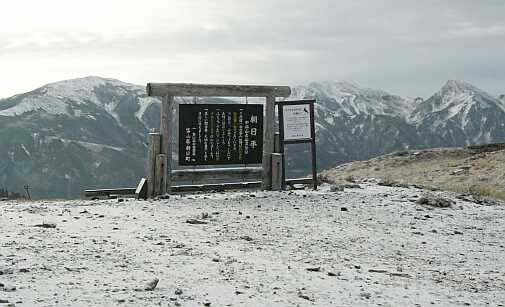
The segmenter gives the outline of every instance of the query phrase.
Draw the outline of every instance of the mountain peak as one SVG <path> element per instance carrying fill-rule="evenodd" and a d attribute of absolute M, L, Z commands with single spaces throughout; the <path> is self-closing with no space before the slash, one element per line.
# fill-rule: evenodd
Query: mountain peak
<path fill-rule="evenodd" d="M 482 93 L 484 92 L 475 86 L 467 82 L 459 80 L 448 80 L 445 84 L 441 89 L 440 92 L 441 94 L 454 93 L 470 92 L 472 93 L 479 92 L 477 93 Z"/>

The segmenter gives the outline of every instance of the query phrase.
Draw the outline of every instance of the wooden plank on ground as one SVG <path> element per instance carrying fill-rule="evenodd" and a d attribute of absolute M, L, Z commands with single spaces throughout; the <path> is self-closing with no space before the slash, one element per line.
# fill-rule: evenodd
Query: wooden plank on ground
<path fill-rule="evenodd" d="M 221 191 L 233 189 L 240 189 L 259 188 L 261 185 L 261 181 L 255 181 L 253 182 L 248 182 L 230 183 L 216 184 L 194 185 L 184 185 L 172 186 L 171 188 L 173 192 L 185 192 L 206 191 L 214 191 L 216 190 Z"/>
<path fill-rule="evenodd" d="M 89 190 L 85 190 L 85 197 L 104 196 L 108 196 L 112 194 L 119 195 L 135 195 L 136 189 L 137 188 L 114 188 L 110 189 L 103 189 Z"/>
<path fill-rule="evenodd" d="M 139 199 L 146 199 L 147 197 L 147 179 L 142 177 L 135 191 L 136 198 Z"/>

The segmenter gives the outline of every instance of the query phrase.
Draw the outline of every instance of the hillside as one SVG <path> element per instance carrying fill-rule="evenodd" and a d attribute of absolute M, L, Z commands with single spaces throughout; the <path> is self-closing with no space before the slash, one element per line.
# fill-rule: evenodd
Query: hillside
<path fill-rule="evenodd" d="M 359 182 L 374 179 L 385 185 L 392 185 L 407 186 L 412 185 L 437 188 L 467 194 L 505 199 L 505 174 L 502 169 L 505 164 L 505 143 L 485 146 L 476 146 L 468 148 L 445 148 L 426 150 L 416 150 L 397 152 L 364 161 L 354 161 L 320 173 L 322 181 L 333 183 L 348 181 L 354 181 Z"/>

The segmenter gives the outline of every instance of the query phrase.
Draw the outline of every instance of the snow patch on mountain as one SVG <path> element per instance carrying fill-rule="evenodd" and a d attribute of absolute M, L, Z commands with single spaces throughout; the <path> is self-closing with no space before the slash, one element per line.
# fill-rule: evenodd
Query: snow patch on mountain
<path fill-rule="evenodd" d="M 74 106 L 93 104 L 104 110 L 119 122 L 119 116 L 116 111 L 119 102 L 117 98 L 132 92 L 136 93 L 140 97 L 145 96 L 145 89 L 140 86 L 127 83 L 117 80 L 91 76 L 82 78 L 61 81 L 48 84 L 32 92 L 34 95 L 28 95 L 15 105 L 9 108 L 0 111 L 0 116 L 18 116 L 30 112 L 41 112 L 52 115 L 81 116 L 89 117 L 89 114 L 83 112 Z M 109 100 L 99 97 L 98 88 L 111 89 L 114 91 L 114 97 Z"/>
<path fill-rule="evenodd" d="M 289 100 L 310 99 L 317 98 L 322 110 L 335 112 L 338 116 L 361 115 L 366 115 L 375 114 L 396 116 L 406 118 L 413 109 L 414 105 L 413 100 L 400 97 L 381 90 L 360 87 L 360 86 L 353 82 L 343 81 L 326 81 L 322 82 L 315 82 L 311 83 L 307 86 L 298 86 L 292 87 L 292 93 Z"/>

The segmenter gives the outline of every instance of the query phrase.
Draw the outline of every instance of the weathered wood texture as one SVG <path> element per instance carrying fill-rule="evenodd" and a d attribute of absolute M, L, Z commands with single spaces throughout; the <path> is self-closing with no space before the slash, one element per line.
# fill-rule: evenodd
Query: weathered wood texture
<path fill-rule="evenodd" d="M 261 185 L 261 181 L 252 181 L 254 182 L 231 183 L 215 184 L 193 185 L 186 185 L 172 186 L 172 192 L 183 192 L 204 191 L 221 191 L 231 189 L 238 189 L 259 188 Z"/>
<path fill-rule="evenodd" d="M 270 95 L 266 97 L 265 113 L 263 144 L 263 150 L 262 165 L 263 169 L 262 184 L 262 189 L 266 190 L 270 190 L 272 186 L 272 172 L 271 155 L 275 149 L 275 125 L 275 96 Z"/>
<path fill-rule="evenodd" d="M 273 153 L 272 155 L 271 153 L 272 167 L 272 190 L 277 191 L 282 190 L 283 180 L 282 176 L 283 161 L 282 154 L 277 153 Z"/>
<path fill-rule="evenodd" d="M 203 84 L 181 83 L 147 83 L 147 92 L 148 96 L 164 97 L 168 95 L 173 96 L 190 96 L 207 97 L 211 96 L 222 97 L 264 97 L 268 96 L 279 97 L 287 97 L 291 94 L 291 90 L 289 86 L 269 86 L 247 85 L 217 85 Z"/>
<path fill-rule="evenodd" d="M 148 139 L 148 149 L 147 170 L 147 174 L 148 192 L 147 190 L 148 197 L 155 197 L 155 189 L 154 189 L 156 177 L 156 157 L 160 152 L 160 147 L 161 137 L 159 133 L 155 133 L 151 132 Z"/>
<path fill-rule="evenodd" d="M 165 181 L 167 177 L 166 175 L 167 173 L 166 169 L 167 167 L 167 155 L 165 154 L 158 154 L 156 157 L 156 166 L 155 175 L 156 173 L 154 191 L 155 191 L 155 195 L 163 195 L 167 193 L 167 186 Z"/>
<path fill-rule="evenodd" d="M 308 177 L 304 178 L 288 179 L 286 179 L 286 184 L 290 185 L 297 184 L 312 184 L 313 182 L 313 181 L 312 177 Z"/>
<path fill-rule="evenodd" d="M 165 184 L 165 188 L 163 188 L 164 193 L 169 192 L 171 184 L 171 177 L 170 177 L 172 166 L 172 145 L 173 123 L 174 118 L 173 114 L 173 110 L 175 103 L 174 96 L 164 96 L 162 102 L 160 122 L 161 142 L 161 153 L 167 155 L 167 160 L 165 166 L 163 174 L 162 172 L 163 181 Z"/>
<path fill-rule="evenodd" d="M 275 132 L 274 147 L 274 152 L 277 153 L 281 153 L 280 137 L 280 133 L 279 132 Z"/>
<path fill-rule="evenodd" d="M 223 168 L 201 169 L 196 169 L 172 170 L 172 181 L 209 181 L 221 179 L 229 179 L 229 177 L 235 177 L 241 179 L 259 179 L 262 173 L 262 167 L 246 167 L 244 168 Z"/>

